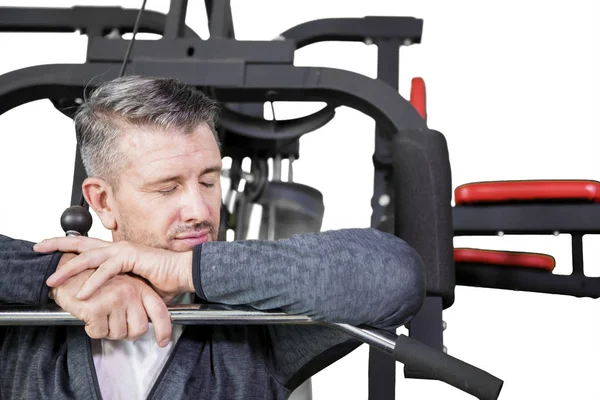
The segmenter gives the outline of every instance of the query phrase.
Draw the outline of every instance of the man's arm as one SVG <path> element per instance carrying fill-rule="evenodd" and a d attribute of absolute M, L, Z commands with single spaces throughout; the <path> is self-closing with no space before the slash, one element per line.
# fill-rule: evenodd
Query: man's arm
<path fill-rule="evenodd" d="M 194 250 L 194 285 L 198 294 L 208 301 L 232 305 L 245 304 L 261 310 L 280 309 L 291 314 L 305 314 L 323 321 L 362 325 L 391 330 L 403 325 L 417 312 L 425 296 L 425 280 L 422 260 L 413 249 L 397 237 L 372 229 L 354 229 L 295 236 L 289 239 L 271 242 L 247 241 L 206 243 Z M 275 379 L 291 391 L 308 378 L 358 347 L 361 343 L 330 327 L 315 326 L 272 325 L 267 328 L 268 338 L 266 346 L 270 356 L 270 369 Z"/>
<path fill-rule="evenodd" d="M 416 312 L 421 305 L 425 295 L 425 280 L 423 263 L 416 251 L 403 241 L 395 236 L 372 229 L 348 229 L 314 234 L 297 235 L 285 240 L 263 241 L 209 242 L 195 248 L 193 255 L 193 274 L 194 286 L 198 295 L 208 301 L 232 305 L 247 305 L 260 310 L 280 309 L 290 314 L 303 314 L 322 321 L 347 323 L 354 325 L 363 324 L 382 329 L 394 328 L 405 322 L 407 317 Z"/>
<path fill-rule="evenodd" d="M 197 246 L 191 251 L 181 253 L 124 242 L 111 244 L 97 239 L 83 238 L 53 238 L 39 244 L 35 249 L 45 252 L 57 250 L 81 253 L 49 279 L 49 286 L 59 285 L 67 279 L 89 269 L 97 269 L 84 285 L 80 295 L 84 298 L 91 296 L 111 277 L 125 273 L 133 273 L 144 277 L 158 290 L 166 293 L 193 292 L 206 301 L 231 305 L 248 305 L 260 310 L 282 310 L 290 314 L 304 314 L 321 321 L 362 325 L 391 330 L 406 323 L 419 309 L 425 297 L 425 274 L 421 258 L 407 243 L 392 235 L 369 228 L 365 229 L 351 229 L 299 235 L 284 240 L 272 241 L 251 240 L 231 242 L 210 242 Z M 341 357 L 358 344 L 350 338 L 327 327 L 305 327 L 284 326 L 270 328 L 266 351 L 271 354 L 273 376 L 289 389 L 308 371 L 321 368 Z M 338 352 L 342 343 L 352 345 Z"/>
<path fill-rule="evenodd" d="M 61 251 L 47 254 L 37 253 L 32 250 L 34 243 L 11 238 L 0 234 L 0 304 L 44 304 L 49 302 L 49 290 L 45 280 L 55 271 L 62 256 Z"/>
<path fill-rule="evenodd" d="M 114 243 L 84 237 L 48 239 L 36 245 L 35 250 L 42 252 L 64 251 L 80 254 L 50 277 L 47 282 L 52 288 L 89 268 L 97 270 L 85 283 L 79 295 L 81 299 L 88 298 L 110 278 L 119 274 L 133 273 L 147 279 L 156 289 L 169 294 L 192 292 L 210 302 L 234 305 L 248 305 L 260 310 L 280 309 L 291 314 L 304 314 L 323 321 L 341 322 L 355 325 L 364 324 L 384 329 L 396 326 L 420 307 L 425 295 L 425 277 L 422 260 L 416 251 L 400 238 L 371 228 L 361 229 L 348 229 L 319 233 L 296 235 L 284 240 L 270 241 L 249 240 L 230 242 L 208 242 L 197 246 L 190 252 L 175 252 L 122 241 Z"/>

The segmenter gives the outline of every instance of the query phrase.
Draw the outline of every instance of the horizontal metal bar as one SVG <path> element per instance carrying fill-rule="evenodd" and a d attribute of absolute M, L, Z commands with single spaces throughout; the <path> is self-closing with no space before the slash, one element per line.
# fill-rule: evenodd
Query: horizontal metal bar
<path fill-rule="evenodd" d="M 299 48 L 318 42 L 329 41 L 345 41 L 390 40 L 407 41 L 407 43 L 421 43 L 423 27 L 423 19 L 411 17 L 400 17 L 368 16 L 361 18 L 332 18 L 320 19 L 306 22 L 289 29 L 281 34 L 280 36 L 286 39 L 294 40 Z"/>
<path fill-rule="evenodd" d="M 396 337 L 388 335 L 384 330 L 380 333 L 372 329 L 361 328 L 346 324 L 328 323 L 321 322 L 304 315 L 291 315 L 283 312 L 261 311 L 239 306 L 234 307 L 215 304 L 191 304 L 189 305 L 170 305 L 168 309 L 171 316 L 172 323 L 178 325 L 270 325 L 275 324 L 298 325 L 326 325 L 344 332 L 391 355 L 394 354 Z M 84 325 L 84 321 L 77 318 L 55 305 L 41 306 L 10 305 L 0 307 L 0 326 L 45 326 L 68 325 L 73 326 Z"/>
<path fill-rule="evenodd" d="M 473 263 L 456 263 L 456 284 L 461 286 L 480 287 L 494 289 L 520 291 L 570 296 L 581 298 L 600 298 L 600 277 L 591 277 L 583 275 L 562 275 L 526 267 L 492 265 Z"/>
<path fill-rule="evenodd" d="M 130 66 L 128 73 L 149 76 L 163 76 L 167 71 L 169 76 L 198 87 L 214 87 L 221 102 L 259 102 L 271 100 L 280 101 L 325 101 L 354 108 L 372 117 L 391 135 L 400 134 L 407 129 L 426 129 L 426 124 L 414 107 L 393 88 L 382 82 L 354 72 L 330 68 L 316 67 L 299 67 L 291 65 L 257 64 L 246 65 L 241 61 L 223 60 L 204 61 L 195 60 L 187 62 L 163 61 L 134 62 Z M 47 98 L 82 98 L 86 89 L 117 77 L 122 63 L 108 63 L 66 64 L 42 65 L 20 69 L 0 75 L 0 114 L 20 105 L 36 100 Z"/>
<path fill-rule="evenodd" d="M 159 60 L 165 60 L 173 62 L 188 62 L 192 60 L 238 60 L 248 63 L 278 63 L 293 64 L 294 59 L 295 45 L 294 41 L 243 41 L 231 39 L 213 38 L 206 41 L 196 38 L 182 37 L 157 40 L 136 40 L 135 45 L 130 55 L 131 61 L 152 59 Z M 131 40 L 125 39 L 115 39 L 100 37 L 90 37 L 88 43 L 87 62 L 121 62 Z M 164 73 L 170 73 L 167 68 Z"/>
<path fill-rule="evenodd" d="M 214 324 L 233 324 L 237 325 L 258 324 L 318 324 L 318 322 L 304 315 L 292 315 L 281 312 L 265 312 L 238 307 L 230 307 L 222 305 L 208 304 L 193 304 L 191 305 L 172 305 L 168 307 L 173 323 L 181 325 Z M 19 325 L 39 326 L 56 325 L 85 325 L 82 321 L 55 305 L 45 306 L 30 306 L 13 305 L 0 307 L 0 326 Z"/>
<path fill-rule="evenodd" d="M 131 32 L 139 10 L 135 9 L 125 9 L 121 7 L 75 6 L 70 8 L 16 7 L 0 7 L 0 32 L 73 32 L 77 30 L 89 36 L 103 36 L 116 28 L 121 34 Z M 165 27 L 166 15 L 152 10 L 145 10 L 140 22 L 139 33 L 146 33 L 163 34 Z M 200 37 L 186 25 L 185 30 L 185 37 Z"/>
<path fill-rule="evenodd" d="M 430 379 L 438 379 L 471 394 L 476 395 L 483 399 L 497 399 L 503 381 L 460 360 L 456 359 L 404 335 L 398 336 L 394 333 L 367 327 L 359 327 L 341 323 L 325 323 L 304 315 L 292 315 L 281 312 L 261 311 L 239 306 L 229 306 L 214 304 L 193 304 L 191 305 L 172 305 L 168 307 L 173 323 L 185 325 L 236 325 L 277 324 L 300 325 L 324 325 L 341 331 L 367 344 L 380 350 L 406 365 L 418 366 Z M 55 305 L 39 306 L 9 305 L 0 307 L 0 326 L 85 325 L 82 321 Z"/>
<path fill-rule="evenodd" d="M 361 328 L 346 324 L 334 323 L 328 325 L 344 332 L 367 344 L 393 356 L 396 346 L 396 342 L 399 336 L 383 331 L 379 331 L 367 328 Z"/>
<path fill-rule="evenodd" d="M 474 205 L 453 207 L 454 236 L 495 235 L 499 232 L 506 234 L 530 234 L 534 235 L 560 233 L 571 233 L 596 234 L 600 233 L 600 204 L 595 203 L 581 204 L 574 203 L 556 204 L 531 204 Z"/>

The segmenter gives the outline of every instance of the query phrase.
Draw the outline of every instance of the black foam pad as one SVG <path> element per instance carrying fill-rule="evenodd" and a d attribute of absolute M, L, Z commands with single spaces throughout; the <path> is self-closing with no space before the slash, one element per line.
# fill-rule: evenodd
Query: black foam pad
<path fill-rule="evenodd" d="M 393 142 L 394 208 L 395 234 L 415 248 L 424 260 L 427 278 L 427 295 L 432 296 L 439 296 L 443 298 L 444 308 L 450 307 L 454 301 L 455 275 L 453 253 L 453 231 L 451 198 L 452 194 L 451 171 L 446 140 L 442 134 L 433 130 L 425 129 L 423 130 L 405 130 L 396 135 Z"/>

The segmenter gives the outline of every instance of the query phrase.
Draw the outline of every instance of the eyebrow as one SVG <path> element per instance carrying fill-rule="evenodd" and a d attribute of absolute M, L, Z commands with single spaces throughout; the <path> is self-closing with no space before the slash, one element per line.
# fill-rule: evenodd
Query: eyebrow
<path fill-rule="evenodd" d="M 146 183 L 145 187 L 146 186 L 153 186 L 173 181 L 180 180 L 182 176 L 178 175 L 172 175 L 174 176 L 169 176 L 162 178 Z M 202 170 L 199 176 L 202 176 L 208 174 L 218 172 L 216 173 L 220 173 L 222 169 L 222 166 L 218 165 L 214 165 L 206 168 Z"/>

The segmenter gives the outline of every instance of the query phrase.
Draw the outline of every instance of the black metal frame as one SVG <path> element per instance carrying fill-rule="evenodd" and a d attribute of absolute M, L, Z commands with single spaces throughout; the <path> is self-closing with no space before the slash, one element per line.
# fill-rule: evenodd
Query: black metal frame
<path fill-rule="evenodd" d="M 133 9 L 125 9 L 121 7 L 97 7 L 75 6 L 70 8 L 14 7 L 0 7 L 0 32 L 40 32 L 70 33 L 78 31 L 91 37 L 108 35 L 115 30 L 122 34 L 131 33 L 139 10 Z M 146 9 L 140 22 L 140 32 L 158 34 L 165 32 L 167 21 L 167 15 Z M 185 26 L 185 36 L 194 37 L 199 37 L 191 28 Z"/>
<path fill-rule="evenodd" d="M 594 203 L 579 203 L 568 202 L 564 203 L 533 203 L 525 204 L 521 203 L 484 205 L 461 205 L 453 207 L 453 221 L 455 236 L 471 236 L 496 235 L 500 232 L 507 234 L 545 235 L 549 234 L 562 233 L 600 234 L 600 204 Z"/>
<path fill-rule="evenodd" d="M 163 39 L 149 42 L 136 41 L 127 73 L 158 76 L 168 75 L 204 89 L 210 88 L 217 99 L 231 108 L 250 116 L 263 117 L 262 104 L 266 101 L 323 101 L 332 106 L 346 105 L 373 117 L 376 122 L 374 165 L 374 191 L 371 203 L 372 211 L 371 226 L 392 233 L 394 225 L 385 223 L 394 219 L 394 193 L 393 170 L 390 153 L 392 138 L 404 131 L 427 129 L 426 123 L 408 101 L 399 95 L 399 50 L 401 46 L 421 42 L 423 20 L 407 17 L 372 17 L 317 20 L 302 24 L 282 33 L 280 41 L 235 41 L 229 1 L 206 1 L 212 39 L 204 41 L 184 24 L 186 0 L 171 0 L 171 10 L 167 16 L 154 12 L 144 12 L 139 32 L 163 34 Z M 123 33 L 132 31 L 137 11 L 113 7 L 76 7 L 69 9 L 0 8 L 0 31 L 66 32 L 78 30 L 90 37 L 86 64 L 47 65 L 25 68 L 0 76 L 0 114 L 21 104 L 49 97 L 56 107 L 66 114 L 85 90 L 90 90 L 97 84 L 117 77 L 129 41 L 119 38 L 108 39 L 103 37 L 116 30 Z M 307 45 L 326 40 L 371 42 L 378 46 L 378 62 L 377 81 L 348 71 L 327 68 L 293 66 L 293 51 Z M 409 325 L 410 335 L 438 350 L 443 350 L 442 322 L 441 317 L 444 306 L 441 298 L 428 297 L 422 309 Z M 380 399 L 393 399 L 395 390 L 395 362 L 373 349 L 370 355 L 369 397 Z M 273 150 L 272 141 L 279 152 L 282 144 L 272 140 L 267 146 L 255 138 L 236 148 L 238 136 L 225 143 L 224 156 L 228 152 L 239 154 L 240 149 L 259 148 L 268 153 Z M 75 163 L 71 204 L 79 204 L 81 183 L 85 177 L 78 152 Z M 289 153 L 299 157 L 298 142 L 284 144 Z M 390 199 L 389 206 L 381 205 L 379 199 L 386 194 Z M 405 370 L 405 377 L 421 378 L 418 373 Z"/>
<path fill-rule="evenodd" d="M 532 292 L 594 298 L 600 298 L 600 277 L 585 276 L 583 262 L 583 235 L 600 233 L 600 204 L 594 203 L 561 202 L 543 203 L 531 202 L 527 203 L 468 205 L 461 205 L 453 207 L 453 221 L 455 236 L 485 236 L 496 235 L 501 232 L 505 234 L 530 235 L 546 235 L 571 234 L 573 271 L 568 275 L 555 274 L 545 271 L 535 271 L 522 267 L 513 267 L 468 263 L 456 263 L 456 279 L 457 285 Z"/>

